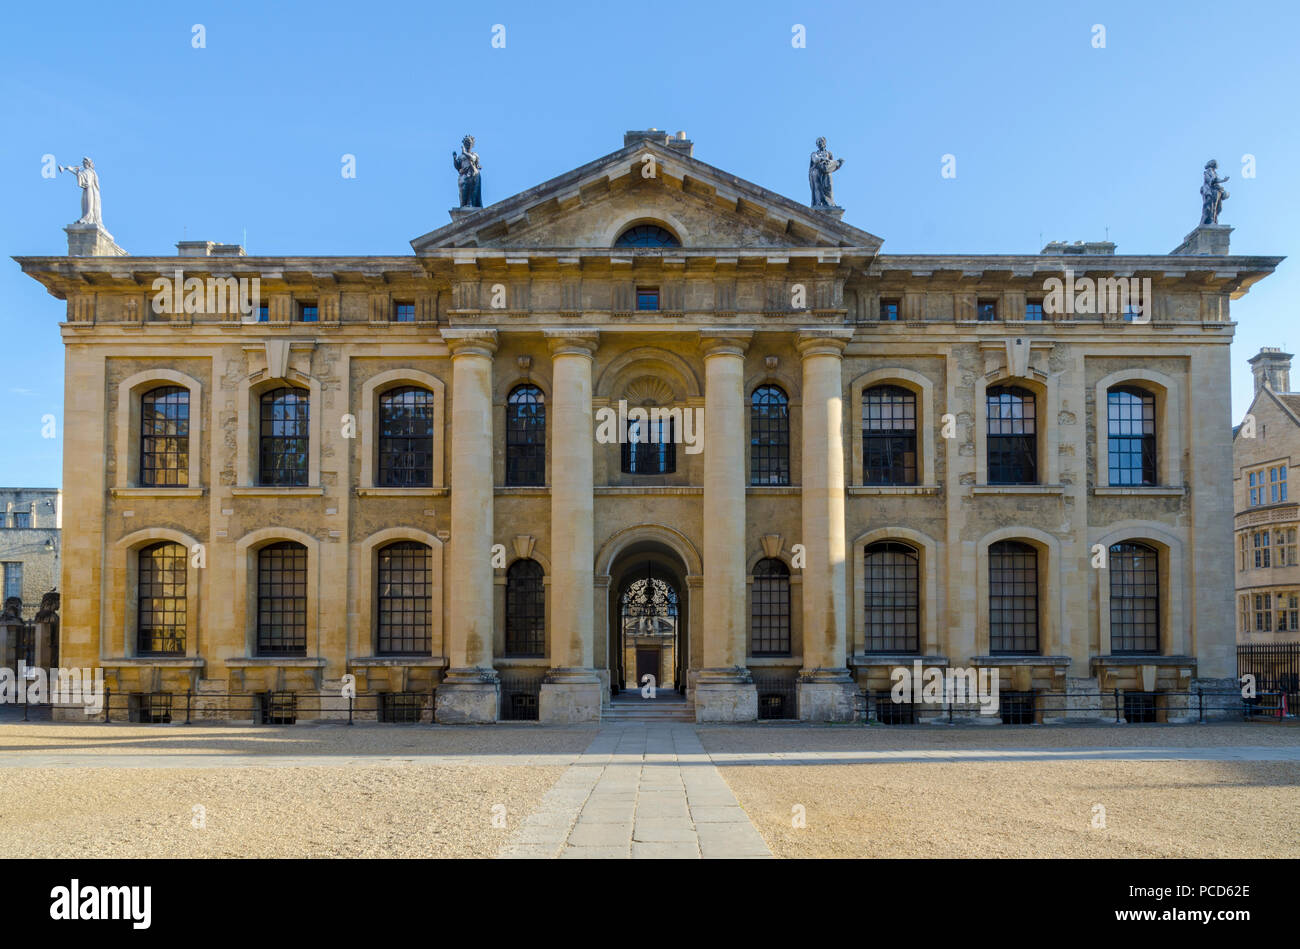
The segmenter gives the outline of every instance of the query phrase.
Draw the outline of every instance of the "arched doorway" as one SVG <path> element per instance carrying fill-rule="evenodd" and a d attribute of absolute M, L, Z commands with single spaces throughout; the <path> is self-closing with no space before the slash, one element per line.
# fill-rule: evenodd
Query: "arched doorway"
<path fill-rule="evenodd" d="M 656 689 L 687 692 L 690 664 L 687 568 L 675 550 L 658 540 L 635 540 L 618 552 L 609 569 L 608 634 L 607 650 L 610 690 L 612 695 L 641 688 L 643 675 L 654 674 Z"/>
<path fill-rule="evenodd" d="M 645 576 L 638 577 L 633 569 L 623 583 L 619 601 L 619 617 L 620 639 L 616 655 L 619 665 L 615 679 L 623 689 L 636 689 L 652 681 L 657 688 L 673 689 L 683 678 L 678 667 L 678 631 L 680 624 L 680 594 L 668 577 L 656 576 L 653 559 L 645 562 Z"/>

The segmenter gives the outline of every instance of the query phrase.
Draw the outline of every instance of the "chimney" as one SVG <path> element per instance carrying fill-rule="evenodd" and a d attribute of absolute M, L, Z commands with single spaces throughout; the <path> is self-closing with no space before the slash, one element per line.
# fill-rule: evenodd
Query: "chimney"
<path fill-rule="evenodd" d="M 1254 393 L 1258 394 L 1266 384 L 1274 393 L 1290 393 L 1289 376 L 1290 365 L 1293 354 L 1283 352 L 1279 347 L 1263 347 L 1258 354 L 1249 360 L 1254 378 Z"/>

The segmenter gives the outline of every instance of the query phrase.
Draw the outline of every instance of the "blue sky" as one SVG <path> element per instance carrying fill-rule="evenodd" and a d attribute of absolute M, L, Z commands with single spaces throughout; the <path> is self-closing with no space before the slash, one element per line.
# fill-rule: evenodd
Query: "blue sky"
<path fill-rule="evenodd" d="M 41 416 L 62 416 L 63 307 L 7 257 L 66 253 L 63 226 L 79 217 L 79 192 L 70 176 L 40 177 L 43 154 L 70 165 L 89 153 L 100 172 L 105 225 L 131 254 L 168 254 L 179 239 L 244 240 L 258 254 L 406 254 L 410 239 L 445 223 L 456 196 L 450 153 L 467 130 L 477 136 L 486 205 L 620 147 L 626 128 L 686 129 L 698 158 L 803 202 L 807 201 L 806 157 L 820 134 L 846 163 L 834 182 L 845 220 L 885 238 L 885 253 L 1035 253 L 1046 240 L 1113 239 L 1120 253 L 1168 253 L 1198 221 L 1201 166 L 1213 156 L 1232 179 L 1221 222 L 1233 225 L 1233 252 L 1300 256 L 1300 125 L 1296 119 L 1300 3 L 949 3 L 681 2 L 631 3 L 103 3 L 63 7 L 10 5 L 0 43 L 0 304 L 5 368 L 0 381 L 0 485 L 57 485 L 61 479 L 60 441 L 41 438 Z M 1246 411 L 1252 389 L 1246 360 L 1263 345 L 1299 346 L 1300 261 L 1292 259 L 1234 307 L 1234 418 Z M 944 154 L 956 155 L 957 178 L 939 176 Z M 342 155 L 356 155 L 356 179 L 340 176 Z M 790 44 L 795 23 L 806 27 L 806 49 Z M 1255 155 L 1256 178 L 1241 177 L 1244 154 Z M 193 25 L 205 27 L 206 49 L 192 48 Z M 1106 27 L 1106 48 L 1093 48 L 1094 24 Z M 495 24 L 505 26 L 505 49 L 491 46 Z"/>

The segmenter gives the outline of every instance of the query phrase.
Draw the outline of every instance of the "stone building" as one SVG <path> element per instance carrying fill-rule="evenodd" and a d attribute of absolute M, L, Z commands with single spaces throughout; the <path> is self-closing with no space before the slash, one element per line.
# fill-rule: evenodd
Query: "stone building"
<path fill-rule="evenodd" d="M 3 601 L 18 597 L 22 600 L 21 618 L 30 621 L 38 610 L 42 597 L 58 586 L 62 503 L 61 492 L 56 488 L 0 488 L 0 581 L 3 585 Z"/>
<path fill-rule="evenodd" d="M 189 241 L 176 257 L 125 256 L 102 234 L 102 256 L 18 258 L 23 269 L 66 304 L 65 488 L 69 513 L 62 620 L 63 661 L 102 665 L 115 692 L 335 691 L 350 673 L 360 692 L 435 692 L 441 721 L 483 721 L 516 711 L 519 682 L 532 681 L 543 721 L 594 720 L 615 690 L 652 675 L 685 691 L 699 721 L 755 719 L 761 695 L 812 721 L 852 718 L 860 693 L 887 689 L 896 664 L 998 669 L 1006 692 L 1177 691 L 1234 675 L 1230 581 L 1229 306 L 1280 260 L 1227 254 L 1227 227 L 1198 228 L 1173 255 L 1116 255 L 1112 244 L 1052 244 L 1041 254 L 886 255 L 880 237 L 842 222 L 843 208 L 810 208 L 698 160 L 684 134 L 628 132 L 621 149 L 488 207 L 453 210 L 451 223 L 414 239 L 410 257 L 245 257 L 239 248 Z M 249 313 L 211 305 L 211 288 L 257 278 L 261 303 Z M 183 276 L 208 290 L 193 301 L 158 301 L 156 280 Z M 1151 288 L 1142 308 L 1096 305 L 1130 283 Z"/>
<path fill-rule="evenodd" d="M 1238 643 L 1300 643 L 1300 558 L 1297 554 L 1297 532 L 1300 527 L 1300 499 L 1289 495 L 1288 484 L 1296 479 L 1288 473 L 1300 460 L 1300 394 L 1290 391 L 1289 376 L 1292 354 L 1267 346 L 1250 360 L 1254 379 L 1254 398 L 1243 423 L 1233 430 L 1237 621 Z"/>

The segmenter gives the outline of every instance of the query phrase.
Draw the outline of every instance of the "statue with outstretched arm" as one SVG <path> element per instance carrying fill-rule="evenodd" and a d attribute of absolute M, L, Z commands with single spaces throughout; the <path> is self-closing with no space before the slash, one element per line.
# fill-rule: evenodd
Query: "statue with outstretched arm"
<path fill-rule="evenodd" d="M 99 184 L 93 161 L 88 157 L 83 157 L 81 166 L 59 166 L 59 170 L 76 174 L 78 184 L 82 190 L 81 202 L 82 216 L 75 224 L 93 224 L 102 226 L 102 221 Z"/>

